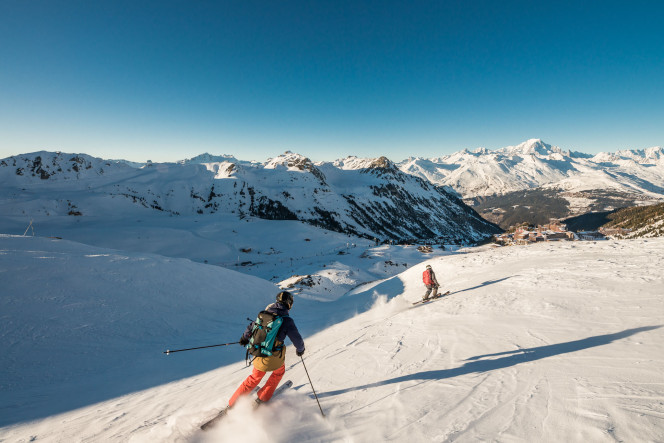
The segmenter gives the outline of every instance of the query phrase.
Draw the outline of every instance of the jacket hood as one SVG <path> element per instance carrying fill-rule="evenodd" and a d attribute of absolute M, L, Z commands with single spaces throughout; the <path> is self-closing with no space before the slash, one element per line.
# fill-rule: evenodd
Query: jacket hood
<path fill-rule="evenodd" d="M 288 316 L 289 314 L 289 310 L 287 306 L 280 302 L 276 302 L 269 305 L 264 309 L 267 311 L 276 314 L 280 316 Z"/>

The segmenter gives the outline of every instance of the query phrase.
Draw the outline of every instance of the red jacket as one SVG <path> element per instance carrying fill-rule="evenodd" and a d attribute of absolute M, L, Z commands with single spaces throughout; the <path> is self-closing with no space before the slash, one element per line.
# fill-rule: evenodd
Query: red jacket
<path fill-rule="evenodd" d="M 425 285 L 430 285 L 437 284 L 437 281 L 434 274 L 432 269 L 426 269 L 423 273 L 423 281 Z"/>

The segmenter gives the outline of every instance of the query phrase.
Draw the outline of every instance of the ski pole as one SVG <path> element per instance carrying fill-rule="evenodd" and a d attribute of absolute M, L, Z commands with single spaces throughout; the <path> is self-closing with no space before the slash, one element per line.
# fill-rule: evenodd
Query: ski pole
<path fill-rule="evenodd" d="M 225 346 L 234 344 L 238 344 L 241 342 L 231 342 L 233 343 L 228 343 L 220 344 L 205 346 L 190 348 L 174 350 L 167 350 L 162 353 L 168 354 L 178 352 L 194 350 L 214 347 Z"/>
<path fill-rule="evenodd" d="M 313 391 L 315 397 L 322 415 L 324 418 L 325 416 L 316 393 L 312 383 L 302 356 L 300 356 L 306 373 Z"/>

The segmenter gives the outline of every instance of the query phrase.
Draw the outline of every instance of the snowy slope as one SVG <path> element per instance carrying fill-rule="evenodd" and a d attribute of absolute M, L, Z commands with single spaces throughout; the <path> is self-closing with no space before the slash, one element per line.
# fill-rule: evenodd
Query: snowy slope
<path fill-rule="evenodd" d="M 390 246 L 368 247 L 368 242 L 341 249 L 339 236 L 300 223 L 259 221 L 233 227 L 242 233 L 260 231 L 245 246 L 263 247 L 245 255 L 268 259 L 248 268 L 238 266 L 245 274 L 184 259 L 95 247 L 56 238 L 0 236 L 0 271 L 3 277 L 0 335 L 3 339 L 0 360 L 3 400 L 0 404 L 0 425 L 50 414 L 201 372 L 238 359 L 236 353 L 204 354 L 191 365 L 186 359 L 169 368 L 163 366 L 161 350 L 235 341 L 247 316 L 253 316 L 257 305 L 265 306 L 279 289 L 275 284 L 244 274 L 275 275 L 278 282 L 295 269 L 314 280 L 312 285 L 289 287 L 307 305 L 309 299 L 333 301 L 358 284 L 393 275 L 423 259 L 415 247 Z M 144 243 L 123 236 L 127 232 L 119 220 L 112 220 L 107 223 L 87 226 L 84 233 L 73 231 L 69 233 L 87 241 L 127 246 L 134 242 L 134 250 L 150 247 L 173 253 L 177 246 L 181 255 L 196 256 L 210 240 L 184 236 L 189 232 L 177 225 L 161 236 L 158 228 Z M 303 331 L 314 331 L 361 310 L 353 302 L 343 310 L 338 310 L 326 322 L 304 327 Z M 320 248 L 337 247 L 321 255 Z M 212 242 L 210 249 L 217 249 L 221 244 Z M 274 232 L 282 233 L 287 238 L 279 238 Z M 302 243 L 292 244 L 297 236 Z"/>
<path fill-rule="evenodd" d="M 232 329 L 232 339 L 242 330 L 243 317 L 263 307 L 262 293 L 271 290 L 258 280 L 246 280 L 260 295 L 249 293 L 228 303 L 226 284 L 237 285 L 236 274 L 188 261 L 106 251 L 51 239 L 1 237 L 0 260 L 12 295 L 2 292 L 2 371 L 11 366 L 15 382 L 2 390 L 4 427 L 0 429 L 0 441 L 260 441 L 437 441 L 660 441 L 664 440 L 663 374 L 664 248 L 663 240 L 543 244 L 525 248 L 503 248 L 434 258 L 429 262 L 452 295 L 424 306 L 411 305 L 423 292 L 420 280 L 424 262 L 386 280 L 361 286 L 335 301 L 324 303 L 297 298 L 292 314 L 305 334 L 305 362 L 328 419 L 321 419 L 301 362 L 288 349 L 286 377 L 294 381 L 294 389 L 250 417 L 246 401 L 209 434 L 198 433 L 196 425 L 222 406 L 246 374 L 240 348 L 160 355 L 165 342 L 202 340 Z M 92 404 L 93 398 L 85 399 L 83 408 L 66 412 L 72 394 L 95 382 L 97 363 L 111 360 L 90 346 L 89 357 L 76 356 L 77 344 L 88 339 L 74 331 L 89 317 L 88 327 L 104 326 L 93 339 L 108 340 L 110 349 L 128 349 L 132 357 L 99 373 L 105 390 L 129 382 L 138 372 L 154 363 L 163 373 L 144 390 Z M 23 401 L 40 403 L 63 413 L 27 423 L 9 424 L 30 417 L 26 408 L 13 408 Z M 61 365 L 76 370 L 75 382 L 51 383 L 49 372 L 61 373 Z M 52 387 L 44 396 L 25 395 L 21 383 L 43 383 Z M 39 322 L 62 318 L 77 320 L 46 335 Z M 197 375 L 162 385 L 170 376 L 193 366 Z M 31 333 L 17 334 L 5 321 L 9 318 Z M 42 340 L 64 352 L 40 352 Z M 209 356 L 217 360 L 221 367 L 205 373 Z M 130 292 L 116 302 L 117 286 Z M 29 349 L 30 361 L 21 356 L 20 349 Z M 144 334 L 154 328 L 167 336 Z M 32 284 L 36 274 L 44 276 L 39 285 Z M 49 292 L 48 277 L 57 279 Z M 32 309 L 16 308 L 21 301 Z M 101 296 L 89 299 L 93 290 Z"/>
<path fill-rule="evenodd" d="M 81 244 L 55 239 L 1 236 L 0 241 L 0 259 L 3 281 L 0 367 L 2 384 L 1 424 L 42 416 L 154 386 L 234 361 L 229 354 L 203 355 L 196 368 L 180 364 L 164 370 L 158 349 L 189 344 L 238 340 L 237 328 L 246 311 L 269 301 L 277 288 L 267 281 L 217 267 L 203 265 L 186 260 L 89 247 Z"/>

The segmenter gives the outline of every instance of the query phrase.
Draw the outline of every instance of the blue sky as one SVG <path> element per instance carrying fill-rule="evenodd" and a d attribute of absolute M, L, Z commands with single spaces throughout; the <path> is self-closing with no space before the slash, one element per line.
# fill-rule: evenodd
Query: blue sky
<path fill-rule="evenodd" d="M 372 157 L 383 155 L 397 161 L 412 155 L 431 157 L 480 146 L 495 149 L 537 137 L 559 147 L 591 153 L 664 145 L 664 2 L 562 1 L 332 1 L 106 1 L 0 0 L 0 157 L 42 150 L 86 153 L 101 157 L 134 160 L 173 161 L 206 152 L 262 161 L 290 149 L 316 160 L 331 160 L 349 155 Z"/>

